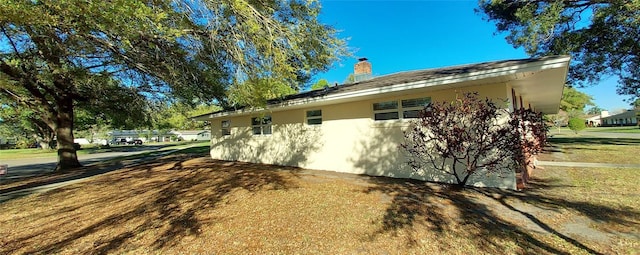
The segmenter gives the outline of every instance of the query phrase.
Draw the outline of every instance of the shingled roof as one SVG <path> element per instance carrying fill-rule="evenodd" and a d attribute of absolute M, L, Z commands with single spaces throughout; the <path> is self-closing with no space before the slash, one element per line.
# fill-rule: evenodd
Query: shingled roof
<path fill-rule="evenodd" d="M 353 83 L 327 87 L 323 89 L 313 90 L 286 96 L 281 98 L 272 99 L 267 101 L 267 106 L 272 106 L 283 105 L 290 101 L 294 101 L 302 99 L 309 99 L 320 98 L 332 95 L 354 92 L 371 89 L 382 88 L 389 86 L 421 81 L 426 81 L 449 77 L 499 69 L 522 65 L 541 61 L 568 58 L 566 56 L 550 56 L 546 57 L 509 60 L 487 62 L 447 67 L 403 72 L 380 76 L 367 80 Z M 193 118 L 227 112 L 241 110 L 245 107 L 235 107 L 199 116 Z"/>

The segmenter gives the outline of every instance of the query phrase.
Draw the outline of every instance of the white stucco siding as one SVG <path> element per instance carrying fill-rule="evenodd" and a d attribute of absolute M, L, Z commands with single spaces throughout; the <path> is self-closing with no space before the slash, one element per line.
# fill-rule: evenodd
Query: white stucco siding
<path fill-rule="evenodd" d="M 403 131 L 409 127 L 409 121 L 401 120 L 375 121 L 372 104 L 377 102 L 428 97 L 433 101 L 450 101 L 455 99 L 456 94 L 472 90 L 468 89 L 428 91 L 409 91 L 404 94 L 346 103 L 334 104 L 292 110 L 265 112 L 249 116 L 225 117 L 212 119 L 211 157 L 217 159 L 295 166 L 311 169 L 402 178 L 409 178 L 447 182 L 453 182 L 453 179 L 437 172 L 415 173 L 406 163 L 404 152 L 399 146 L 403 141 Z M 505 177 L 488 177 L 484 174 L 477 174 L 468 183 L 480 186 L 488 186 L 508 188 L 515 188 L 515 174 L 511 171 Z M 488 97 L 498 102 L 502 102 L 510 97 L 506 84 L 493 84 L 472 87 L 473 91 L 478 91 L 481 97 Z M 251 118 L 262 114 L 272 115 L 272 135 L 252 135 Z M 322 110 L 322 125 L 306 125 L 306 110 Z M 224 119 L 230 121 L 232 135 L 222 136 L 221 123 Z"/>

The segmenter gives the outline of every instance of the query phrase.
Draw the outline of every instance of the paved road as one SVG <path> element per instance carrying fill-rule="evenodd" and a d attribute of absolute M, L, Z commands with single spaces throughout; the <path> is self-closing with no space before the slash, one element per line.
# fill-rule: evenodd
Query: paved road
<path fill-rule="evenodd" d="M 9 164 L 9 169 L 8 174 L 2 178 L 14 179 L 12 178 L 22 178 L 50 172 L 55 168 L 57 159 L 54 155 L 50 157 L 32 158 L 26 158 L 11 160 L 4 160 L 0 161 L 1 164 Z M 86 165 L 111 159 L 124 156 L 129 156 L 152 151 L 157 151 L 163 148 L 168 148 L 167 144 L 157 146 L 141 146 L 121 147 L 117 148 L 125 151 L 111 152 L 107 152 L 91 154 L 87 154 L 77 155 L 81 164 Z"/>

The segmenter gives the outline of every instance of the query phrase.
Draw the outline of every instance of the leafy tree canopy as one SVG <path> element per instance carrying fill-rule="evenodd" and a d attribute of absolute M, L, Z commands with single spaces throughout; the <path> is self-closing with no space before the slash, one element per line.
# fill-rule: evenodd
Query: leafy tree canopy
<path fill-rule="evenodd" d="M 606 109 L 601 108 L 597 106 L 594 106 L 592 107 L 587 110 L 587 114 L 594 115 L 599 115 L 602 111 L 606 111 Z"/>
<path fill-rule="evenodd" d="M 0 103 L 0 137 L 9 138 L 17 138 L 28 143 L 38 142 L 42 144 L 42 148 L 47 149 L 49 144 L 54 138 L 54 134 L 35 112 L 27 108 L 17 107 L 15 103 L 8 102 L 4 103 Z"/>
<path fill-rule="evenodd" d="M 346 84 L 350 84 L 355 82 L 355 77 L 353 73 L 350 74 L 346 77 L 344 82 L 342 83 Z"/>
<path fill-rule="evenodd" d="M 284 96 L 296 93 L 296 89 L 278 79 L 268 78 L 255 78 L 246 80 L 243 82 L 234 83 L 228 90 L 228 96 L 237 106 L 264 106 L 269 99 L 273 99 L 280 98 Z"/>
<path fill-rule="evenodd" d="M 637 99 L 630 105 L 635 109 L 640 109 L 640 98 L 638 99 Z"/>
<path fill-rule="evenodd" d="M 330 86 L 329 82 L 325 79 L 321 79 L 319 80 L 311 86 L 312 91 L 313 90 L 322 89 Z"/>
<path fill-rule="evenodd" d="M 602 77 L 613 75 L 619 77 L 618 93 L 636 98 L 640 96 L 640 47 L 638 40 L 640 36 L 640 0 L 617 0 L 611 1 L 589 0 L 543 0 L 531 1 L 509 0 L 479 0 L 479 11 L 484 13 L 487 20 L 495 22 L 498 32 L 508 32 L 507 41 L 515 47 L 522 47 L 531 55 L 536 56 L 554 54 L 564 54 L 571 55 L 573 59 L 569 72 L 570 84 L 580 86 L 597 83 Z"/>
<path fill-rule="evenodd" d="M 585 107 L 588 105 L 594 106 L 593 99 L 591 96 L 585 93 L 581 92 L 574 88 L 570 87 L 565 87 L 561 101 L 560 109 L 564 111 L 569 112 L 574 111 L 583 112 Z"/>
<path fill-rule="evenodd" d="M 188 104 L 180 103 L 167 104 L 160 102 L 154 106 L 152 112 L 148 115 L 152 116 L 152 123 L 148 128 L 159 130 L 180 130 L 201 129 L 205 128 L 206 124 L 205 122 L 191 120 L 190 117 L 212 112 L 221 109 L 217 106 L 200 105 L 193 107 Z"/>
<path fill-rule="evenodd" d="M 316 1 L 260 1 L 224 0 L 174 1 L 170 0 L 148 1 L 123 0 L 107 1 L 83 1 L 79 0 L 39 1 L 7 0 L 0 7 L 0 95 L 22 107 L 29 108 L 56 133 L 58 144 L 58 168 L 71 168 L 79 165 L 73 144 L 74 110 L 78 107 L 91 111 L 98 107 L 103 112 L 134 113 L 138 106 L 131 108 L 129 104 L 141 103 L 140 98 L 186 102 L 190 104 L 204 102 L 230 105 L 237 101 L 245 104 L 263 100 L 269 96 L 228 92 L 230 88 L 248 86 L 261 88 L 250 90 L 254 93 L 272 93 L 272 84 L 281 84 L 294 89 L 316 72 L 327 70 L 335 59 L 345 53 L 343 41 L 335 37 L 336 30 L 317 21 L 321 5 Z M 114 118 L 126 127 L 128 121 L 145 119 L 141 117 Z M 275 79 L 277 83 L 264 83 L 246 82 L 260 79 Z"/>

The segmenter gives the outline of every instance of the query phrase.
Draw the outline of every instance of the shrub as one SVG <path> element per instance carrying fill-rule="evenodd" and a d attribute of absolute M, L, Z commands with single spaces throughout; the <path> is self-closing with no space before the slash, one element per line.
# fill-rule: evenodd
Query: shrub
<path fill-rule="evenodd" d="M 584 119 L 578 118 L 571 118 L 568 123 L 568 125 L 569 129 L 575 132 L 575 134 L 578 134 L 578 132 L 586 128 L 585 121 Z"/>
<path fill-rule="evenodd" d="M 415 172 L 423 172 L 431 168 L 453 177 L 460 187 L 465 186 L 471 175 L 483 169 L 489 173 L 498 174 L 505 169 L 512 169 L 516 164 L 513 153 L 518 140 L 514 129 L 505 122 L 509 115 L 508 110 L 498 107 L 489 99 L 479 99 L 477 93 L 466 93 L 452 102 L 438 102 L 430 104 L 426 109 L 421 112 L 419 119 L 413 122 L 412 128 L 405 133 L 405 142 L 401 145 L 408 154 L 409 164 Z"/>
<path fill-rule="evenodd" d="M 505 171 L 513 171 L 531 163 L 531 156 L 542 151 L 545 144 L 547 128 L 541 114 L 527 109 L 518 109 L 512 112 L 497 106 L 488 98 L 479 99 L 477 93 L 466 93 L 461 97 L 457 97 L 455 101 L 450 103 L 442 102 L 432 103 L 420 113 L 420 118 L 412 122 L 411 129 L 405 132 L 405 141 L 401 146 L 408 154 L 408 163 L 415 172 L 422 173 L 431 169 L 441 172 L 454 178 L 459 187 L 464 187 L 471 176 L 480 170 L 486 170 L 488 175 L 499 175 Z"/>
<path fill-rule="evenodd" d="M 19 149 L 24 149 L 31 148 L 33 143 L 33 142 L 27 140 L 21 139 L 16 142 L 15 147 Z"/>

